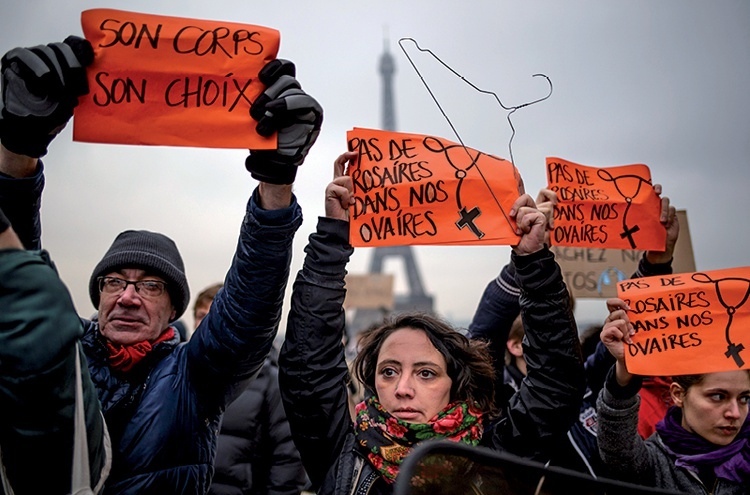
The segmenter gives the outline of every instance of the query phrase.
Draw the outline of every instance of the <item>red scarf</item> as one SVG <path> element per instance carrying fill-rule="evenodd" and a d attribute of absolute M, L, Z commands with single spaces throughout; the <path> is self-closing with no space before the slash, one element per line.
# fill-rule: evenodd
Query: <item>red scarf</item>
<path fill-rule="evenodd" d="M 106 343 L 109 353 L 109 363 L 111 367 L 120 372 L 128 372 L 146 356 L 153 348 L 157 344 L 174 338 L 174 329 L 170 327 L 164 332 L 152 343 L 146 340 L 128 345 L 118 345 L 108 341 Z"/>

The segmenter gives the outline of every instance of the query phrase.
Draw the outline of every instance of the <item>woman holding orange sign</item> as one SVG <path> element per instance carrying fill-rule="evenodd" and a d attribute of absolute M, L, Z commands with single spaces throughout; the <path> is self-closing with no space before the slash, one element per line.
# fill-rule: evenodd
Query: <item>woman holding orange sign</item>
<path fill-rule="evenodd" d="M 600 453 L 611 474 L 622 479 L 638 479 L 642 484 L 692 493 L 733 494 L 750 494 L 750 423 L 747 419 L 750 400 L 750 370 L 742 370 L 673 377 L 669 392 L 675 405 L 669 409 L 665 418 L 656 425 L 656 433 L 644 441 L 637 432 L 639 402 L 637 396 L 642 381 L 641 377 L 629 373 L 625 364 L 625 347 L 635 333 L 627 313 L 630 309 L 622 299 L 611 299 L 607 301 L 610 312 L 601 334 L 602 341 L 616 359 L 616 363 L 611 369 L 597 403 L 599 424 L 598 436 Z"/>
<path fill-rule="evenodd" d="M 421 313 L 401 315 L 363 334 L 354 366 L 356 376 L 367 389 L 366 399 L 355 407 L 356 419 L 352 422 L 347 401 L 347 382 L 350 378 L 341 341 L 346 324 L 344 308 L 346 265 L 353 251 L 349 235 L 349 208 L 352 204 L 352 178 L 343 174 L 345 166 L 357 158 L 357 152 L 348 152 L 336 159 L 334 179 L 326 190 L 326 216 L 319 218 L 317 231 L 309 237 L 304 264 L 295 281 L 285 341 L 279 359 L 282 397 L 294 438 L 316 493 L 336 495 L 354 493 L 391 494 L 403 460 L 419 442 L 441 439 L 483 446 L 539 461 L 548 460 L 556 444 L 561 441 L 578 413 L 585 382 L 576 328 L 561 271 L 545 242 L 547 220 L 529 195 L 518 197 L 511 212 L 522 236 L 511 254 L 522 296 L 520 303 L 529 343 L 527 351 L 528 373 L 518 392 L 505 404 L 495 406 L 493 388 L 495 377 L 486 343 L 469 339 L 438 318 Z M 503 418 L 485 431 L 497 407 L 502 407 Z"/>

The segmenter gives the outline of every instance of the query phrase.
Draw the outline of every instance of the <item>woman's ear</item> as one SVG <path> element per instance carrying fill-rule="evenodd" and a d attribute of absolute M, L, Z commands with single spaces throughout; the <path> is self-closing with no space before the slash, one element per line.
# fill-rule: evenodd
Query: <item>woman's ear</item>
<path fill-rule="evenodd" d="M 675 405 L 681 408 L 683 407 L 685 396 L 687 392 L 682 386 L 675 382 L 670 383 L 670 394 L 673 401 Z"/>

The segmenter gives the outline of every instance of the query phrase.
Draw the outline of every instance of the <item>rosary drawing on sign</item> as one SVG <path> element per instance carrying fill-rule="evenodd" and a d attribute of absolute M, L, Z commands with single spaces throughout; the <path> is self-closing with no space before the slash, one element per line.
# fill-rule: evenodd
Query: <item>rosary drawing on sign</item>
<path fill-rule="evenodd" d="M 444 62 L 430 50 L 423 48 L 412 38 L 401 38 L 398 43 L 402 50 L 455 135 L 460 144 L 446 147 L 441 141 L 433 137 L 426 138 L 423 143 L 427 149 L 435 153 L 444 153 L 447 160 L 455 170 L 455 175 L 458 180 L 456 191 L 458 218 L 455 223 L 459 230 L 467 227 L 479 239 L 483 238 L 485 234 L 477 223 L 477 218 L 483 213 L 476 204 L 469 208 L 461 198 L 461 187 L 470 170 L 475 170 L 481 178 L 511 229 L 513 228 L 510 219 L 489 185 L 478 164 L 480 157 L 486 156 L 501 162 L 499 158 L 476 151 L 476 156 L 472 156 L 471 150 L 466 145 L 429 86 L 404 46 L 405 41 L 411 41 L 418 51 L 427 53 L 448 70 L 478 92 L 492 95 L 500 106 L 507 111 L 507 119 L 512 132 L 508 145 L 510 156 L 510 160 L 517 183 L 522 184 L 513 158 L 512 143 L 515 133 L 515 129 L 511 120 L 511 115 L 519 109 L 548 99 L 552 93 L 552 82 L 545 74 L 535 74 L 531 77 L 543 77 L 549 83 L 549 91 L 546 96 L 517 106 L 505 106 L 496 93 L 481 89 L 469 81 Z M 468 159 L 468 166 L 461 165 L 461 157 L 450 153 L 454 149 L 463 149 Z"/>
<path fill-rule="evenodd" d="M 636 225 L 632 227 L 628 227 L 627 218 L 634 199 L 638 196 L 644 183 L 651 185 L 651 181 L 643 178 L 637 175 L 627 174 L 616 177 L 613 177 L 610 172 L 604 169 L 599 169 L 596 174 L 604 181 L 612 182 L 617 191 L 625 200 L 627 205 L 622 219 L 623 225 L 623 231 L 620 235 L 621 238 L 627 238 L 632 249 L 636 249 L 637 245 L 632 235 L 639 231 L 640 227 Z M 631 195 L 626 194 L 621 188 L 621 184 L 630 181 L 635 180 L 637 183 L 635 190 Z"/>
<path fill-rule="evenodd" d="M 745 349 L 742 343 L 737 344 L 733 342 L 730 336 L 731 327 L 734 315 L 738 309 L 744 305 L 750 295 L 750 280 L 736 277 L 727 277 L 715 280 L 705 273 L 695 273 L 691 276 L 693 280 L 700 283 L 710 283 L 715 285 L 716 293 L 719 301 L 726 310 L 728 317 L 725 333 L 725 337 L 728 345 L 725 354 L 727 358 L 733 358 L 739 369 L 744 365 L 744 360 L 740 357 L 740 353 Z M 739 283 L 744 285 L 744 295 L 741 300 L 736 304 L 729 304 L 724 298 L 720 284 L 728 285 L 733 283 Z"/>
<path fill-rule="evenodd" d="M 462 145 L 450 145 L 446 147 L 444 143 L 437 138 L 428 136 L 422 141 L 425 148 L 434 153 L 444 153 L 447 161 L 455 170 L 455 175 L 458 180 L 458 184 L 456 188 L 456 199 L 460 217 L 456 222 L 456 226 L 461 229 L 467 226 L 478 239 L 484 238 L 485 234 L 475 222 L 476 218 L 481 215 L 481 211 L 478 206 L 474 206 L 468 211 L 461 199 L 461 187 L 470 170 L 474 167 L 487 185 L 487 182 L 482 173 L 477 162 L 482 155 L 500 161 L 500 159 L 477 151 L 476 156 L 472 157 L 469 149 Z M 464 150 L 469 157 L 470 161 L 468 166 L 462 167 L 456 164 L 461 162 L 460 157 L 452 157 L 450 152 L 456 150 Z M 488 189 L 492 195 L 510 226 L 510 221 L 502 207 L 489 186 Z"/>

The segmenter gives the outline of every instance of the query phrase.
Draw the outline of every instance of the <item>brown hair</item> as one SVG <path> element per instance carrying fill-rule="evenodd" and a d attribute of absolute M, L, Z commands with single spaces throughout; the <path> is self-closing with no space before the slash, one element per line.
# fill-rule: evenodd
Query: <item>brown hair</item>
<path fill-rule="evenodd" d="M 195 316 L 196 309 L 206 304 L 211 303 L 214 299 L 219 290 L 223 287 L 223 283 L 219 282 L 209 286 L 199 293 L 194 303 L 193 308 L 193 315 Z"/>
<path fill-rule="evenodd" d="M 525 330 L 522 319 L 520 313 L 514 320 L 511 326 L 507 339 L 507 341 L 516 340 L 522 342 L 525 335 Z M 506 347 L 505 352 L 505 362 L 506 366 L 513 362 L 514 357 Z"/>
<path fill-rule="evenodd" d="M 688 389 L 694 385 L 700 384 L 705 378 L 709 374 L 705 373 L 703 374 L 679 375 L 671 377 L 672 381 L 679 385 L 687 392 Z M 746 370 L 749 376 L 750 378 L 750 370 Z"/>
<path fill-rule="evenodd" d="M 497 413 L 494 401 L 494 371 L 487 343 L 467 338 L 442 319 L 426 313 L 403 313 L 387 318 L 382 325 L 363 331 L 358 347 L 359 351 L 353 362 L 354 375 L 375 395 L 375 382 L 377 359 L 383 343 L 389 335 L 400 329 L 408 328 L 424 331 L 430 341 L 446 360 L 448 374 L 452 381 L 451 392 L 451 401 L 462 400 L 474 405 L 486 414 L 493 415 Z"/>
<path fill-rule="evenodd" d="M 706 378 L 706 374 L 694 374 L 692 375 L 678 375 L 672 377 L 672 381 L 676 383 L 682 387 L 686 392 L 691 386 L 699 384 Z"/>

